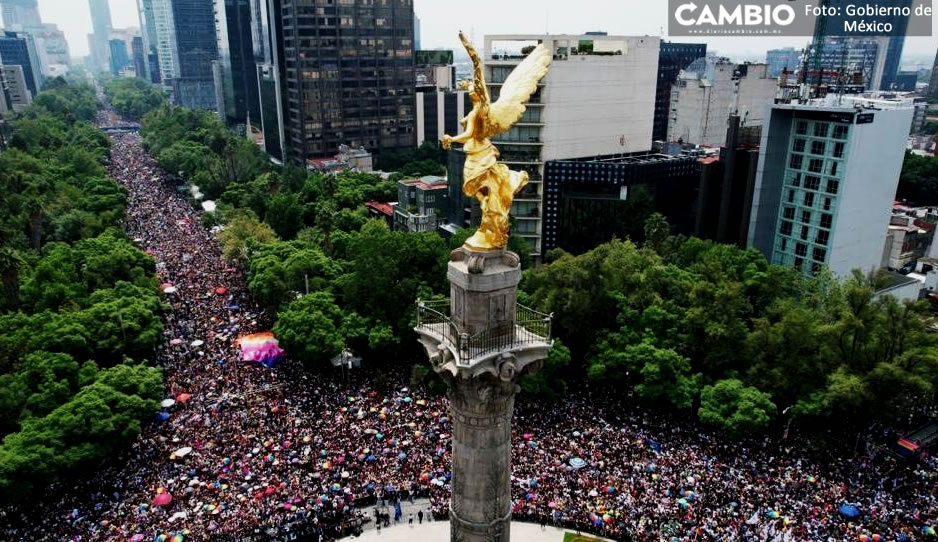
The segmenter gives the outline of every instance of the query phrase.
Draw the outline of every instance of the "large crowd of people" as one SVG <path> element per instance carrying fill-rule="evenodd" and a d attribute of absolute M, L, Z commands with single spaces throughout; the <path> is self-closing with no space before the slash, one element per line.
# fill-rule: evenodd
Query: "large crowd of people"
<path fill-rule="evenodd" d="M 439 520 L 447 518 L 450 487 L 450 429 L 446 399 L 406 388 L 406 374 L 391 372 L 389 389 L 377 390 L 366 369 L 345 381 L 303 371 L 298 363 L 289 360 L 272 369 L 240 361 L 237 337 L 270 328 L 271 320 L 250 301 L 242 270 L 226 265 L 210 230 L 203 226 L 202 217 L 145 151 L 137 133 L 113 134 L 110 174 L 129 190 L 126 232 L 156 260 L 160 281 L 170 289 L 164 337 L 154 359 L 164 372 L 167 405 L 123 454 L 104 463 L 78 487 L 51 487 L 42 503 L 4 513 L 0 538 L 13 540 L 128 541 L 172 540 L 330 540 L 355 534 L 363 523 L 372 521 L 371 507 L 414 496 L 430 498 L 430 514 Z M 515 419 L 512 487 L 515 519 L 558 525 L 620 540 L 657 541 L 779 540 L 786 541 L 922 540 L 938 519 L 938 478 L 934 461 L 907 467 L 869 447 L 843 457 L 811 454 L 795 442 L 780 443 L 774 439 L 738 443 L 715 437 L 688 421 L 657 418 L 626 399 L 579 392 L 550 409 L 519 407 Z M 844 503 L 856 507 L 860 516 L 851 519 L 839 511 Z"/>

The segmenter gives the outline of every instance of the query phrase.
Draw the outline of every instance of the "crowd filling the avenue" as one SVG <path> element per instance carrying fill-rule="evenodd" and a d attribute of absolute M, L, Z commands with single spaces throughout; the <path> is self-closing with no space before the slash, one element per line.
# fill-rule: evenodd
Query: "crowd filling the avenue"
<path fill-rule="evenodd" d="M 451 485 L 450 426 L 447 400 L 410 387 L 406 372 L 389 372 L 389 391 L 379 392 L 366 368 L 343 379 L 309 373 L 292 359 L 271 368 L 242 361 L 237 338 L 269 329 L 274 322 L 249 299 L 243 271 L 224 262 L 212 231 L 145 150 L 138 133 L 113 133 L 110 175 L 128 189 L 130 201 L 124 226 L 129 236 L 154 259 L 170 310 L 155 360 L 165 373 L 164 408 L 124 452 L 104 462 L 77 487 L 50 487 L 38 505 L 5 511 L 0 538 L 11 540 L 102 541 L 203 540 L 331 540 L 356 534 L 387 512 L 389 525 L 400 519 L 399 500 L 429 497 L 428 518 L 447 520 Z M 889 430 L 874 425 L 852 453 L 815 452 L 799 438 L 729 441 L 701 429 L 694 420 L 669 419 L 639 408 L 628 394 L 614 396 L 582 389 L 552 407 L 519 404 L 513 423 L 513 519 L 590 532 L 617 540 L 654 541 L 780 540 L 791 541 L 923 540 L 933 536 L 938 514 L 938 481 L 933 458 L 910 466 L 864 442 Z M 112 113 L 102 112 L 99 124 L 118 125 Z"/>

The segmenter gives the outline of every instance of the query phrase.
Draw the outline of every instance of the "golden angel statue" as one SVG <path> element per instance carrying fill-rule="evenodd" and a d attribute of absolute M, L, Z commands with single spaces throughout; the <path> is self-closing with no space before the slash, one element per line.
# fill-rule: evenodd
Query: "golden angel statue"
<path fill-rule="evenodd" d="M 449 149 L 452 143 L 464 143 L 465 158 L 463 190 L 465 194 L 478 200 L 481 206 L 482 218 L 479 230 L 464 243 L 466 249 L 484 251 L 499 249 L 507 245 L 509 222 L 508 217 L 514 197 L 528 182 L 528 172 L 511 171 L 504 163 L 496 163 L 500 153 L 489 138 L 509 130 L 523 115 L 526 102 L 536 90 L 538 82 L 545 76 L 552 58 L 550 51 L 542 44 L 538 45 L 512 72 L 502 85 L 498 100 L 491 103 L 483 73 L 481 58 L 461 31 L 459 36 L 473 63 L 475 76 L 472 82 L 464 82 L 461 88 L 468 89 L 473 108 L 461 122 L 465 132 L 455 136 L 445 135 L 441 143 L 444 149 Z"/>

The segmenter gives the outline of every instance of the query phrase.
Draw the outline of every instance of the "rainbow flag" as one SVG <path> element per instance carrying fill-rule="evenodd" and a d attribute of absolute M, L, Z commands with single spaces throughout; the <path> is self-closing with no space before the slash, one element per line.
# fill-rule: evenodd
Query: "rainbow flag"
<path fill-rule="evenodd" d="M 915 454 L 918 450 L 920 446 L 913 442 L 904 438 L 899 438 L 897 443 L 899 448 L 900 453 L 904 455 L 911 455 Z"/>
<path fill-rule="evenodd" d="M 264 332 L 244 336 L 238 339 L 236 343 L 241 348 L 241 356 L 243 361 L 251 363 L 259 363 L 269 368 L 274 366 L 282 360 L 285 354 L 284 350 L 279 347 L 277 340 L 272 332 Z"/>

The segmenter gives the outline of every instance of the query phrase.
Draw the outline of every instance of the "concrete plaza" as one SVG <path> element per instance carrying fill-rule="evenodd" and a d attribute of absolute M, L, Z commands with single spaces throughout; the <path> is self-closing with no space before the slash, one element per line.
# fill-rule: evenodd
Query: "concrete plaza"
<path fill-rule="evenodd" d="M 369 529 L 360 537 L 346 539 L 358 541 L 403 542 L 419 542 L 426 541 L 445 542 L 450 538 L 449 522 L 440 521 L 429 523 L 425 521 L 421 526 L 415 521 L 412 527 L 404 522 L 383 529 L 379 532 L 374 529 Z M 571 531 L 552 527 L 543 528 L 535 524 L 516 522 L 511 523 L 511 542 L 564 542 L 564 533 Z M 583 542 L 601 540 L 591 536 L 583 536 Z"/>

